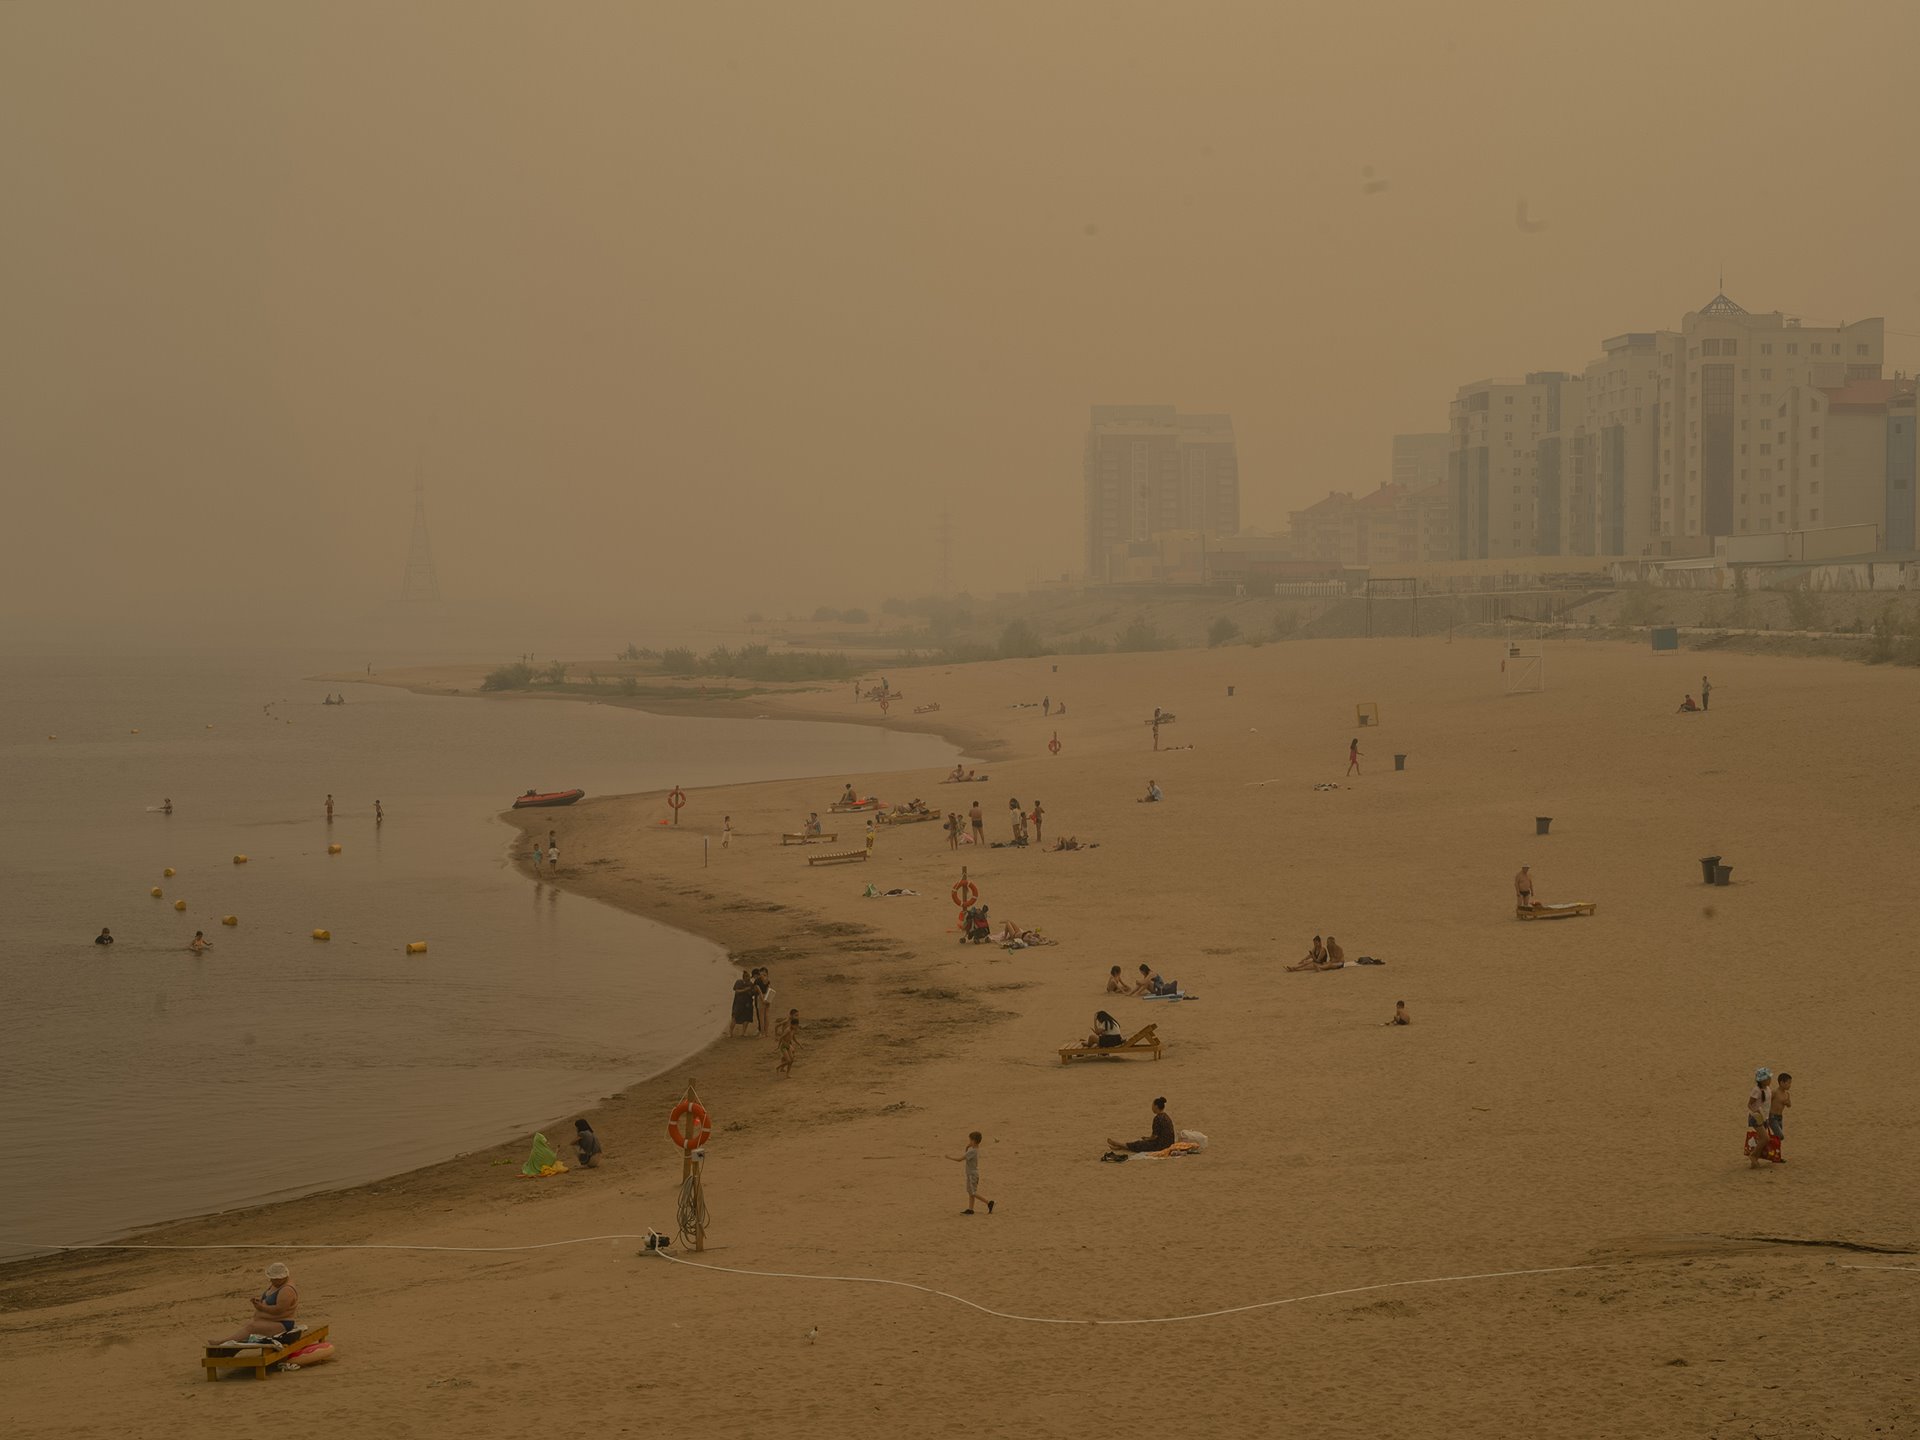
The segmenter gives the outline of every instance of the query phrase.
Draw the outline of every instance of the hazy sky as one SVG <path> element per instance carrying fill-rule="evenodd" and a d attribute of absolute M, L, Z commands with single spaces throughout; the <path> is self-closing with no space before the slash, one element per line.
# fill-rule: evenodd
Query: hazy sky
<path fill-rule="evenodd" d="M 1164 402 L 1234 414 L 1248 525 L 1271 529 L 1323 492 L 1378 483 L 1395 430 L 1440 428 L 1455 385 L 1485 375 L 1584 366 L 1606 334 L 1670 325 L 1712 297 L 1722 261 L 1734 300 L 1821 321 L 1886 316 L 1891 365 L 1920 364 L 1920 187 L 1916 187 L 1920 6 L 1889 3 L 1238 4 L 763 0 L 759 3 L 485 4 L 9 0 L 0 11 L 0 467 L 8 526 L 0 620 L 149 625 L 158 616 L 368 614 L 399 586 L 416 472 L 426 479 L 441 581 L 450 598 L 586 618 L 863 603 L 934 588 L 942 506 L 956 519 L 958 581 L 982 594 L 1074 568 L 1080 552 L 1080 451 L 1090 403 Z M 1549 228 L 1525 235 L 1513 216 L 1522 195 Z"/>

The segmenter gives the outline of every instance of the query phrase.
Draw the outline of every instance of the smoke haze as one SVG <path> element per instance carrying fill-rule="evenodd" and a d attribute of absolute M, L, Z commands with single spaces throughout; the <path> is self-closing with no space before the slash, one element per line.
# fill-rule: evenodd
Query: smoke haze
<path fill-rule="evenodd" d="M 1914 74 L 1920 15 L 1911 4 L 1338 5 L 1135 3 L 380 4 L 42 3 L 0 8 L 0 453 L 9 535 L 0 621 L 139 630 L 186 617 L 267 628 L 377 612 L 400 588 L 415 477 L 425 480 L 441 585 L 450 602 L 607 620 L 876 602 L 935 588 L 941 510 L 956 520 L 955 584 L 979 594 L 1080 568 L 1080 451 L 1089 404 L 1162 402 L 1234 415 L 1247 526 L 1281 528 L 1291 507 L 1384 480 L 1394 431 L 1442 429 L 1453 388 L 1479 376 L 1585 365 L 1606 335 L 1670 325 L 1725 286 L 1737 302 L 1825 321 L 1885 315 L 1890 371 L 1920 357 Z"/>

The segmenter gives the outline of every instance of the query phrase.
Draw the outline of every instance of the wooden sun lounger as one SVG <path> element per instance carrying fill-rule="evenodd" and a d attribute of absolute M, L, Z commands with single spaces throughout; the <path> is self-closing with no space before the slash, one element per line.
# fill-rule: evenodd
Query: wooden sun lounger
<path fill-rule="evenodd" d="M 266 1378 L 269 1367 L 285 1362 L 296 1351 L 326 1339 L 329 1326 L 322 1324 L 304 1330 L 292 1340 L 282 1345 L 263 1345 L 241 1349 L 211 1346 L 206 1347 L 203 1362 L 207 1380 L 217 1380 L 221 1369 L 252 1369 L 258 1378 Z"/>
<path fill-rule="evenodd" d="M 930 713 L 939 711 L 941 707 L 937 702 L 915 707 L 913 713 L 918 714 Z"/>
<path fill-rule="evenodd" d="M 1596 912 L 1597 902 L 1572 902 L 1561 904 L 1538 904 L 1516 907 L 1516 918 L 1521 920 L 1556 919 L 1592 915 Z"/>
<path fill-rule="evenodd" d="M 869 799 L 851 803 L 836 801 L 830 804 L 830 813 L 848 813 L 874 810 L 880 807 L 881 802 L 876 799 Z"/>
<path fill-rule="evenodd" d="M 1059 1052 L 1063 1065 L 1078 1059 L 1107 1058 L 1117 1059 L 1127 1055 L 1149 1054 L 1156 1061 L 1161 1058 L 1162 1043 L 1156 1035 L 1157 1024 L 1149 1024 L 1126 1040 L 1123 1045 L 1102 1048 L 1079 1045 L 1062 1048 Z"/>
<path fill-rule="evenodd" d="M 785 845 L 803 845 L 833 841 L 837 839 L 837 832 L 824 832 L 816 834 L 809 834 L 802 832 L 782 832 L 781 843 Z"/>
<path fill-rule="evenodd" d="M 868 851 L 862 850 L 828 853 L 808 857 L 807 862 L 809 866 L 847 862 L 865 862 L 869 857 Z"/>

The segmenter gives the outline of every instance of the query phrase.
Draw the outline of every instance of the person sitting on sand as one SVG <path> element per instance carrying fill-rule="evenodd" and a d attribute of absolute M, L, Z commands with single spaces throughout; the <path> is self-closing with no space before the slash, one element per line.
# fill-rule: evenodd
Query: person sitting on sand
<path fill-rule="evenodd" d="M 1115 965 L 1111 967 L 1106 986 L 1106 992 L 1124 995 L 1129 995 L 1132 991 L 1123 976 L 1121 966 Z"/>
<path fill-rule="evenodd" d="M 598 1168 L 604 1152 L 601 1144 L 587 1119 L 576 1119 L 576 1135 L 574 1139 L 578 1164 L 582 1168 Z"/>
<path fill-rule="evenodd" d="M 212 943 L 206 939 L 203 931 L 196 931 L 187 948 L 192 952 L 197 954 L 211 948 Z"/>
<path fill-rule="evenodd" d="M 1390 1026 L 1400 1026 L 1411 1025 L 1410 1015 L 1404 1000 L 1396 1001 L 1395 1010 L 1391 1019 L 1384 1023 Z"/>
<path fill-rule="evenodd" d="M 1085 1048 L 1114 1048 L 1125 1045 L 1125 1037 L 1118 1021 L 1105 1010 L 1096 1012 L 1093 1030 L 1082 1043 Z"/>
<path fill-rule="evenodd" d="M 1690 693 L 1684 696 L 1683 701 L 1678 708 L 1678 712 L 1697 712 L 1700 708 Z"/>
<path fill-rule="evenodd" d="M 1154 971 L 1146 964 L 1141 964 L 1138 968 L 1143 980 L 1129 992 L 1135 996 L 1170 996 L 1179 994 L 1178 982 L 1164 979 L 1158 972 Z"/>
<path fill-rule="evenodd" d="M 967 777 L 966 771 L 962 765 L 956 764 L 952 772 L 943 783 L 964 783 Z"/>
<path fill-rule="evenodd" d="M 278 1343 L 278 1337 L 297 1329 L 298 1292 L 291 1282 L 290 1272 L 286 1265 L 275 1261 L 264 1270 L 269 1287 L 257 1298 L 250 1297 L 253 1316 L 228 1335 L 207 1342 L 211 1347 L 246 1341 L 257 1335 L 268 1337 Z"/>
<path fill-rule="evenodd" d="M 1157 803 L 1163 800 L 1163 794 L 1156 781 L 1150 779 L 1146 795 L 1136 803 Z"/>
<path fill-rule="evenodd" d="M 1315 935 L 1309 953 L 1299 961 L 1285 968 L 1289 972 L 1298 972 L 1325 968 L 1327 960 L 1327 951 L 1321 936 Z"/>
<path fill-rule="evenodd" d="M 1326 939 L 1325 968 L 1340 968 L 1346 964 L 1344 950 L 1330 933 Z"/>
<path fill-rule="evenodd" d="M 1153 1115 L 1150 1136 L 1130 1142 L 1119 1142 L 1108 1138 L 1107 1144 L 1109 1153 L 1148 1153 L 1166 1150 L 1175 1143 L 1176 1135 L 1173 1122 L 1166 1112 L 1166 1097 L 1156 1097 L 1152 1103 Z"/>
<path fill-rule="evenodd" d="M 803 833 L 810 836 L 817 836 L 823 834 L 823 827 L 817 812 L 810 812 L 809 816 L 803 827 Z"/>
<path fill-rule="evenodd" d="M 99 935 L 95 937 L 94 944 L 98 946 L 112 946 L 115 942 L 115 938 L 111 935 L 110 928 L 103 927 Z"/>

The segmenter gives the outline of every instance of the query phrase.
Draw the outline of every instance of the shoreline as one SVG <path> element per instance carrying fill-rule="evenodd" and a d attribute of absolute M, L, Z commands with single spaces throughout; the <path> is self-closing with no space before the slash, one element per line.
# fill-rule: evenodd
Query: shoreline
<path fill-rule="evenodd" d="M 136 1256 L 144 1247 L 187 1243 L 211 1226 L 225 1233 L 236 1222 L 259 1216 L 283 1215 L 298 1229 L 314 1221 L 307 1211 L 341 1200 L 412 1194 L 418 1199 L 445 1199 L 460 1188 L 449 1182 L 483 1159 L 490 1170 L 506 1160 L 517 1166 L 529 1141 L 530 1135 L 464 1151 L 413 1169 L 321 1187 L 284 1198 L 262 1200 L 136 1226 L 110 1241 L 0 1257 L 0 1314 L 18 1308 L 9 1283 L 89 1257 Z M 539 880 L 714 945 L 731 957 L 766 950 L 779 927 L 757 926 L 732 906 L 690 905 L 667 900 L 640 901 L 588 882 L 578 866 L 566 866 L 556 878 L 543 878 L 525 862 L 523 838 L 549 824 L 550 811 L 507 809 L 491 817 L 502 821 L 515 837 L 504 842 L 503 854 L 514 874 L 524 880 Z M 827 717 L 776 705 L 777 715 L 741 716 L 725 701 L 692 698 L 687 703 L 629 700 L 552 692 L 485 692 L 437 686 L 411 669 L 400 678 L 341 675 L 306 677 L 323 682 L 384 684 L 422 694 L 466 699 L 580 701 L 688 718 L 771 719 L 782 722 L 866 724 L 889 729 L 889 722 L 881 716 Z M 587 1108 L 571 1111 L 598 1128 L 639 1091 L 699 1062 L 728 1044 L 725 1034 L 702 1041 L 651 1073 L 634 1077 Z M 959 747 L 970 733 L 982 748 L 992 750 L 1000 743 L 958 728 L 892 725 L 896 729 L 936 735 Z M 589 798 L 561 812 L 574 815 L 591 802 L 636 802 L 664 798 L 665 791 L 644 791 Z M 784 777 L 704 789 L 743 790 L 768 785 L 809 783 L 806 777 Z M 480 667 L 423 667 L 431 672 L 482 673 Z"/>

